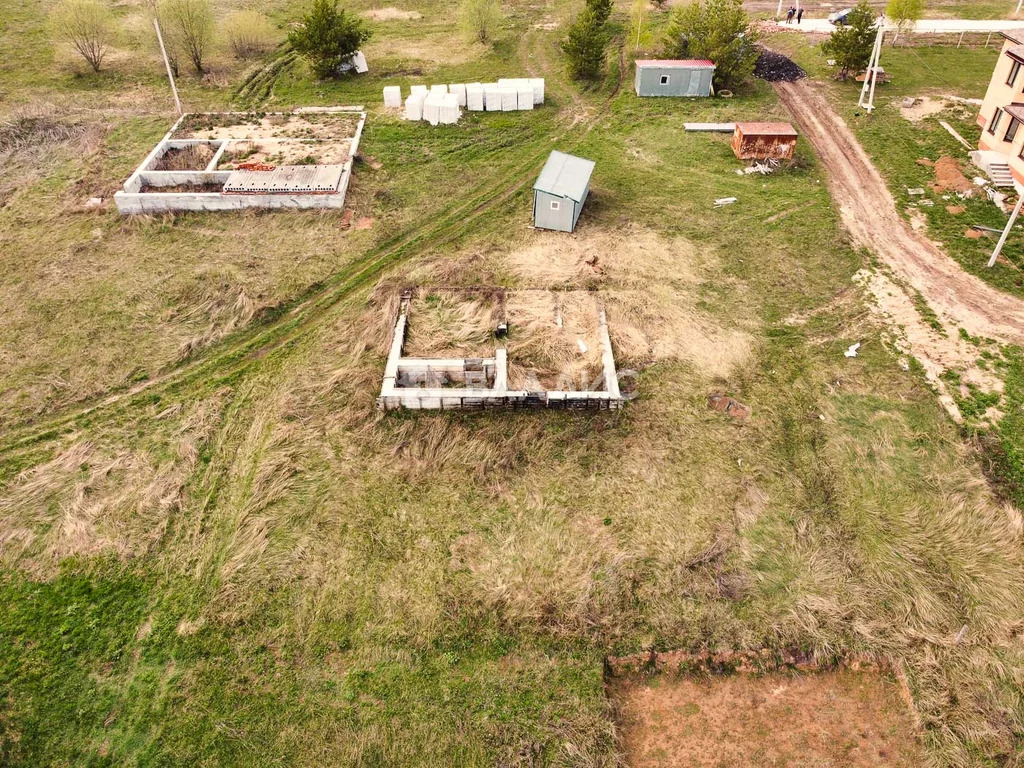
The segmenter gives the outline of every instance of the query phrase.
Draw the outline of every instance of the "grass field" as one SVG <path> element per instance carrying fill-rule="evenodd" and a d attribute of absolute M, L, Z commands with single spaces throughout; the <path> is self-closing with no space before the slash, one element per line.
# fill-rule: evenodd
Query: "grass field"
<path fill-rule="evenodd" d="M 305 212 L 122 219 L 112 210 L 81 212 L 83 199 L 112 192 L 172 121 L 157 59 L 130 38 L 108 75 L 73 75 L 39 37 L 46 3 L 0 0 L 0 46 L 14 52 L 0 72 L 3 117 L 43 116 L 54 146 L 41 157 L 22 153 L 0 173 L 8 191 L 0 216 L 0 392 L 0 712 L 0 763 L 7 765 L 616 765 L 620 746 L 602 678 L 604 656 L 655 648 L 801 648 L 831 659 L 852 651 L 884 654 L 906 669 L 928 759 L 935 765 L 1007 765 L 1021 750 L 1022 517 L 986 481 L 978 454 L 946 417 L 918 369 L 904 370 L 851 277 L 870 257 L 849 247 L 809 147 L 801 140 L 795 167 L 769 176 L 739 176 L 726 137 L 685 135 L 682 121 L 786 117 L 769 86 L 758 82 L 730 101 L 638 101 L 615 49 L 605 83 L 583 91 L 565 81 L 556 41 L 565 6 L 516 7 L 492 49 L 456 41 L 449 3 L 402 4 L 423 18 L 376 23 L 368 77 L 315 84 L 301 62 L 285 66 L 245 106 L 367 103 L 370 112 L 349 198 L 357 217 L 373 217 L 372 229 L 343 232 L 337 215 Z M 410 283 L 599 289 L 631 308 L 634 336 L 613 338 L 620 366 L 639 370 L 638 397 L 619 414 L 519 413 L 380 415 L 374 407 L 390 333 L 393 289 Z M 472 80 L 529 73 L 547 77 L 548 104 L 534 113 L 470 114 L 451 129 L 405 124 L 379 107 L 383 84 Z M 574 239 L 529 230 L 530 187 L 547 153 L 556 147 L 597 161 L 592 194 Z M 227 107 L 247 70 L 221 56 L 205 80 L 182 78 L 188 108 Z M 706 396 L 717 389 L 753 408 L 745 424 L 707 408 Z M 267 5 L 279 24 L 294 17 L 299 2 Z M 139 5 L 122 5 L 126 25 L 141 28 Z M 715 210 L 713 199 L 730 195 L 739 203 Z M 1022 397 L 1019 375 L 1007 397 Z M 860 340 L 858 358 L 841 354 Z"/>

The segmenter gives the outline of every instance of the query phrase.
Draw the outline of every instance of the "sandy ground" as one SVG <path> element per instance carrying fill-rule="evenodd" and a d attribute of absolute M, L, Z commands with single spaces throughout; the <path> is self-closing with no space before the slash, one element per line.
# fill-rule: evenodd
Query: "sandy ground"
<path fill-rule="evenodd" d="M 992 287 L 964 271 L 923 234 L 916 232 L 898 215 L 894 201 L 883 180 L 843 120 L 833 110 L 816 85 L 807 81 L 774 84 L 778 93 L 828 170 L 828 183 L 844 223 L 857 245 L 871 250 L 888 266 L 892 275 L 876 274 L 862 281 L 878 302 L 879 309 L 891 322 L 906 351 L 921 361 L 939 390 L 945 406 L 956 419 L 960 416 L 935 373 L 954 366 L 964 366 L 968 377 L 990 390 L 998 385 L 976 369 L 971 370 L 979 352 L 959 339 L 960 326 L 972 335 L 1015 344 L 1024 343 L 1024 302 Z M 913 308 L 915 290 L 937 314 L 946 331 L 945 337 L 927 324 Z"/>
<path fill-rule="evenodd" d="M 621 742 L 629 768 L 651 768 L 672 766 L 730 768 L 769 766 L 801 766 L 859 768 L 870 766 L 919 766 L 924 764 L 911 719 L 896 687 L 873 673 L 845 672 L 787 675 L 675 678 L 665 675 L 643 680 L 627 680 L 614 690 L 620 713 Z"/>

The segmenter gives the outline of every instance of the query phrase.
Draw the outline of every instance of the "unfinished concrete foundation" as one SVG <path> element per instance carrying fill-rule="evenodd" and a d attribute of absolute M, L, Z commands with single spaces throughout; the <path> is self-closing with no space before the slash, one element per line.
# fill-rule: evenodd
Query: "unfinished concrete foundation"
<path fill-rule="evenodd" d="M 480 356 L 429 355 L 430 348 L 409 331 L 416 318 L 414 306 L 418 298 L 443 309 L 444 296 L 422 288 L 403 292 L 377 406 L 383 410 L 401 409 L 544 408 L 604 410 L 620 408 L 625 399 L 621 396 L 605 310 L 598 296 L 587 292 L 558 292 L 542 291 L 498 292 L 495 309 L 461 306 L 448 308 L 450 316 L 467 327 L 476 322 L 476 331 L 463 329 L 455 345 L 450 340 L 433 344 L 435 350 L 480 353 Z M 553 347 L 562 351 L 545 362 L 537 362 L 537 356 L 547 354 Z M 589 307 L 592 322 L 580 321 L 578 316 Z M 575 314 L 572 324 L 563 315 L 569 304 Z M 483 355 L 483 344 L 493 343 L 493 354 Z M 485 336 L 479 330 L 489 326 Z"/>
<path fill-rule="evenodd" d="M 181 117 L 113 197 L 121 214 L 155 214 L 180 211 L 227 211 L 255 208 L 279 209 L 343 208 L 366 115 L 361 107 L 306 108 L 287 113 L 188 113 Z"/>

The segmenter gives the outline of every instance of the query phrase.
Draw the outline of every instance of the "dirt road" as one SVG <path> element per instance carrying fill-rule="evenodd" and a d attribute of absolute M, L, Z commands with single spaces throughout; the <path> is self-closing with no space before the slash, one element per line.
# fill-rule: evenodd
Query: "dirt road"
<path fill-rule="evenodd" d="M 896 276 L 920 292 L 931 307 L 956 336 L 956 327 L 962 327 L 971 334 L 1017 344 L 1024 343 L 1024 302 L 991 287 L 978 278 L 967 273 L 928 239 L 912 230 L 898 214 L 894 201 L 884 181 L 844 121 L 831 107 L 818 86 L 803 79 L 794 83 L 775 83 L 777 92 L 826 167 L 829 187 L 840 209 L 842 219 L 857 245 L 868 248 L 890 267 Z"/>

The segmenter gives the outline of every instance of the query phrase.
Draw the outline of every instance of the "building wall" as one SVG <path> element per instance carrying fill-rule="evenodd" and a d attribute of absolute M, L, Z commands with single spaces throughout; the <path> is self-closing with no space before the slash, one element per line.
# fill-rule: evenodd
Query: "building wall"
<path fill-rule="evenodd" d="M 559 231 L 572 232 L 575 220 L 574 201 L 535 189 L 534 194 L 534 225 L 539 228 Z M 553 210 L 551 206 L 552 201 L 558 203 L 558 210 Z"/>
<path fill-rule="evenodd" d="M 677 67 L 638 67 L 635 79 L 635 91 L 640 96 L 669 96 L 673 97 L 690 96 L 710 96 L 713 69 L 688 69 Z M 660 79 L 664 76 L 668 77 L 668 83 L 662 84 Z"/>
<path fill-rule="evenodd" d="M 1011 122 L 1010 116 L 1000 111 L 1000 117 L 994 133 L 990 130 L 996 111 L 1016 102 L 1024 102 L 1024 65 L 1021 66 L 1012 85 L 1006 83 L 1015 61 L 1005 52 L 1017 43 L 1010 40 L 1005 40 L 977 118 L 977 124 L 983 129 L 979 142 L 979 149 L 999 152 L 1007 156 L 1008 160 L 1018 157 L 1024 142 L 1024 125 L 1018 126 L 1017 132 L 1012 141 L 1006 141 L 1005 136 Z M 1018 158 L 1019 169 L 1024 172 L 1024 163 L 1020 163 Z"/>

